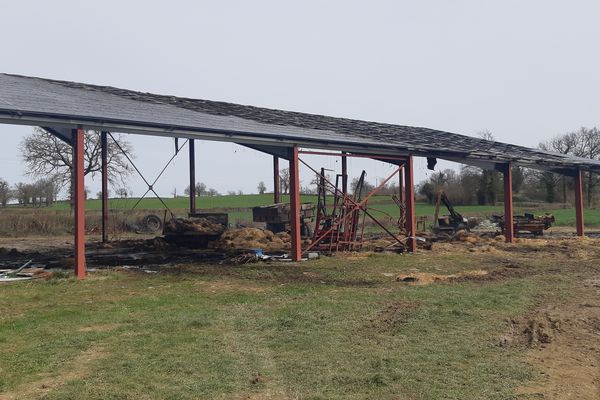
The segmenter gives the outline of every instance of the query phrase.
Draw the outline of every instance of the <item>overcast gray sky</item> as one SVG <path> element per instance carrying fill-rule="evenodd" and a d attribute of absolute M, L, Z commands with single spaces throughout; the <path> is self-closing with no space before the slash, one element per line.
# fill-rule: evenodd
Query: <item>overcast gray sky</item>
<path fill-rule="evenodd" d="M 137 90 L 346 117 L 434 128 L 473 136 L 485 129 L 492 131 L 497 140 L 533 147 L 552 136 L 584 126 L 598 125 L 600 98 L 599 1 L 528 1 L 435 0 L 404 1 L 225 1 L 17 1 L 3 2 L 0 17 L 0 36 L 4 39 L 0 56 L 0 72 L 5 72 L 115 86 Z M 200 142 L 197 146 L 197 179 L 219 190 L 239 189 L 255 193 L 257 182 L 263 179 L 272 190 L 271 157 L 230 144 Z M 135 148 L 140 168 L 152 178 L 171 155 L 173 145 L 170 139 L 127 135 Z M 1 176 L 12 183 L 24 179 L 17 145 L 32 128 L 0 125 L 3 147 L 0 157 Z M 156 187 L 162 195 L 187 186 L 187 160 L 182 156 L 169 170 Z M 350 160 L 350 174 L 357 175 L 365 167 L 372 181 L 391 170 L 384 164 L 362 160 Z M 417 180 L 426 178 L 425 162 L 417 160 L 416 167 Z M 130 185 L 136 195 L 145 190 L 141 181 L 132 177 Z M 311 159 L 315 166 L 336 167 L 335 160 Z M 85 183 L 95 191 L 99 183 L 89 181 Z M 305 171 L 302 177 L 304 184 L 311 179 Z"/>

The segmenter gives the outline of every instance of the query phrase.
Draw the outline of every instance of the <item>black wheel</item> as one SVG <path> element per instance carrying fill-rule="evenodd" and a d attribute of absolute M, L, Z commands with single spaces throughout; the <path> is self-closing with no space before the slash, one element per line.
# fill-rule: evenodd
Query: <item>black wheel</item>
<path fill-rule="evenodd" d="M 143 220 L 143 224 L 147 231 L 154 232 L 161 230 L 159 229 L 162 229 L 162 220 L 156 215 L 151 214 L 146 216 L 145 216 Z"/>

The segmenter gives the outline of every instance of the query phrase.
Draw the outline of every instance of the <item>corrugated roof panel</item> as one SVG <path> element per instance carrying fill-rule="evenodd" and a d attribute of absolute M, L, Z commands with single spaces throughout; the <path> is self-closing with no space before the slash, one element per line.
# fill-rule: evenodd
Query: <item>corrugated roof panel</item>
<path fill-rule="evenodd" d="M 367 147 L 369 152 L 386 151 L 411 152 L 417 155 L 468 161 L 481 159 L 499 163 L 510 161 L 527 166 L 560 169 L 579 167 L 600 169 L 600 161 L 578 158 L 505 143 L 488 141 L 463 135 L 425 128 L 396 125 L 263 108 L 229 103 L 151 94 L 109 87 L 4 74 L 0 74 L 0 114 L 49 115 L 66 121 L 79 118 L 88 121 L 114 121 L 144 127 L 167 127 L 215 132 L 223 134 L 243 134 L 250 139 L 255 136 L 279 145 L 280 139 L 307 141 L 316 146 L 328 143 Z"/>

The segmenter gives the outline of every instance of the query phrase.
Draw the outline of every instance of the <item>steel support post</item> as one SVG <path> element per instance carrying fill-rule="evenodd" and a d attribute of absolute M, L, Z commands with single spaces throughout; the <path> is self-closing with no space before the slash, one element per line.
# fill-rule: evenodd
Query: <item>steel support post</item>
<path fill-rule="evenodd" d="M 289 186 L 290 196 L 290 215 L 291 237 L 291 257 L 293 261 L 300 261 L 302 252 L 301 247 L 300 216 L 300 196 L 299 175 L 298 146 L 296 145 L 289 149 L 289 176 L 290 182 Z"/>
<path fill-rule="evenodd" d="M 102 188 L 101 193 L 102 197 L 101 201 L 102 203 L 102 242 L 104 243 L 108 242 L 108 214 L 109 210 L 108 199 L 108 147 L 107 132 L 102 130 L 101 135 L 101 172 Z"/>
<path fill-rule="evenodd" d="M 190 181 L 189 185 L 190 185 L 189 189 L 190 203 L 190 213 L 192 214 L 196 212 L 196 184 L 195 169 L 196 171 L 195 164 L 195 146 L 194 139 L 189 139 L 188 145 L 189 147 L 189 175 Z"/>
<path fill-rule="evenodd" d="M 342 191 L 344 194 L 348 194 L 348 178 L 347 161 L 347 157 L 345 156 L 346 152 L 342 152 L 343 156 L 341 158 L 342 179 Z"/>
<path fill-rule="evenodd" d="M 404 164 L 399 167 L 401 168 L 398 176 L 399 182 L 399 199 L 401 203 L 404 203 L 405 193 L 404 194 L 405 189 L 404 182 Z"/>
<path fill-rule="evenodd" d="M 504 193 L 504 221 L 505 241 L 509 243 L 514 243 L 513 209 L 512 194 L 512 173 L 511 164 L 509 163 L 502 166 L 503 177 Z"/>
<path fill-rule="evenodd" d="M 85 199 L 84 176 L 84 129 L 72 129 L 72 136 L 73 166 L 72 173 L 74 174 L 73 185 L 74 211 L 74 222 L 75 226 L 74 233 L 74 241 L 75 275 L 80 279 L 85 278 L 86 271 L 85 248 Z"/>
<path fill-rule="evenodd" d="M 404 179 L 405 191 L 406 219 L 407 245 L 408 251 L 414 252 L 416 249 L 416 229 L 415 212 L 414 185 L 413 162 L 413 157 L 411 156 L 404 162 Z"/>
<path fill-rule="evenodd" d="M 279 157 L 275 156 L 273 156 L 273 187 L 274 185 L 273 193 L 273 197 L 274 203 L 280 203 L 281 201 L 281 193 L 280 195 L 281 187 L 280 181 L 279 162 Z"/>
<path fill-rule="evenodd" d="M 584 208 L 583 201 L 582 178 L 582 173 L 579 169 L 574 176 L 575 183 L 574 187 L 575 193 L 575 199 L 576 221 L 577 236 L 584 236 Z"/>

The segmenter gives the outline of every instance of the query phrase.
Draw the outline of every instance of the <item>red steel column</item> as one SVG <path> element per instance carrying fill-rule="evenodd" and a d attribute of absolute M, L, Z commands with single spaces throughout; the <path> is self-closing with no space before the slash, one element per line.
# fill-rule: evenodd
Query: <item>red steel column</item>
<path fill-rule="evenodd" d="M 102 188 L 101 192 L 102 196 L 102 242 L 105 243 L 108 241 L 108 235 L 107 231 L 108 225 L 108 214 L 109 210 L 108 201 L 108 149 L 107 132 L 103 131 L 101 133 L 101 170 Z"/>
<path fill-rule="evenodd" d="M 280 203 L 281 201 L 281 193 L 280 195 L 281 187 L 280 181 L 279 162 L 279 157 L 275 156 L 273 156 L 273 182 L 274 188 L 273 192 L 274 198 L 274 203 Z"/>
<path fill-rule="evenodd" d="M 73 164 L 74 186 L 73 189 L 75 220 L 74 238 L 75 274 L 79 279 L 85 278 L 86 272 L 85 247 L 85 200 L 84 177 L 84 129 L 72 129 L 72 136 Z"/>
<path fill-rule="evenodd" d="M 195 146 L 194 139 L 189 139 L 189 169 L 190 187 L 189 192 L 190 200 L 190 213 L 192 214 L 196 212 L 196 189 L 195 166 Z"/>
<path fill-rule="evenodd" d="M 512 177 L 511 164 L 509 163 L 503 166 L 504 200 L 504 212 L 505 238 L 506 242 L 510 243 L 514 242 L 513 212 L 512 193 Z"/>
<path fill-rule="evenodd" d="M 582 173 L 579 169 L 574 177 L 575 183 L 575 200 L 576 218 L 577 236 L 584 236 L 584 207 L 583 203 L 582 182 Z"/>
<path fill-rule="evenodd" d="M 291 257 L 293 261 L 300 261 L 301 257 L 301 244 L 300 221 L 300 195 L 298 163 L 298 146 L 296 145 L 289 149 L 289 161 L 290 189 L 290 214 L 291 236 Z"/>
<path fill-rule="evenodd" d="M 412 252 L 416 251 L 416 226 L 415 215 L 414 192 L 413 160 L 412 156 L 409 156 L 404 165 L 405 200 L 406 208 L 406 231 L 409 238 L 407 241 L 408 250 Z"/>
<path fill-rule="evenodd" d="M 341 159 L 342 179 L 342 191 L 344 194 L 348 194 L 348 180 L 347 161 L 347 157 L 342 155 Z M 346 154 L 346 152 L 342 152 L 342 154 Z"/>
<path fill-rule="evenodd" d="M 399 178 L 399 198 L 400 202 L 404 202 L 405 195 L 404 190 L 405 192 L 404 179 L 404 165 L 400 165 Z"/>

